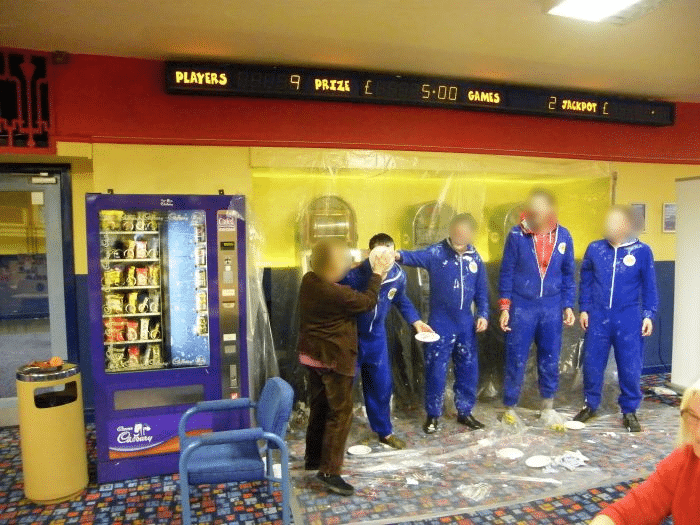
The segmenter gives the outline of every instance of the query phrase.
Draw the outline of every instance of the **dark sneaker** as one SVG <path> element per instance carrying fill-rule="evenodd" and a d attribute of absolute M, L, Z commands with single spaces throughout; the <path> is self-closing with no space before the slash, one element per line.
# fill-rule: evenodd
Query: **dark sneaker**
<path fill-rule="evenodd" d="M 439 427 L 438 418 L 428 417 L 423 425 L 423 429 L 426 434 L 433 434 L 437 431 Z"/>
<path fill-rule="evenodd" d="M 641 426 L 637 418 L 636 413 L 632 413 L 624 414 L 623 417 L 623 426 L 629 431 L 627 432 L 632 432 L 637 433 L 642 431 Z"/>
<path fill-rule="evenodd" d="M 345 496 L 350 496 L 354 494 L 354 488 L 343 480 L 341 476 L 325 474 L 319 472 L 317 477 L 328 490 L 337 494 Z"/>
<path fill-rule="evenodd" d="M 596 415 L 596 411 L 585 405 L 580 411 L 573 419 L 574 421 L 581 422 L 586 422 Z"/>
<path fill-rule="evenodd" d="M 393 434 L 383 438 L 381 436 L 379 439 L 380 443 L 387 445 L 393 448 L 398 450 L 405 449 L 406 445 L 406 442 L 397 437 Z"/>
<path fill-rule="evenodd" d="M 467 427 L 472 430 L 484 429 L 485 425 L 477 420 L 470 414 L 466 415 L 458 415 L 457 422 Z"/>

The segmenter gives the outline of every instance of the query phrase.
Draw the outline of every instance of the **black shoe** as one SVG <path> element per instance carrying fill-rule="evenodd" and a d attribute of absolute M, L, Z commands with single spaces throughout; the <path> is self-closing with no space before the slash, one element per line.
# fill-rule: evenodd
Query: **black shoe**
<path fill-rule="evenodd" d="M 306 461 L 305 462 L 304 469 L 307 471 L 318 471 L 320 467 L 320 462 Z"/>
<path fill-rule="evenodd" d="M 632 412 L 632 413 L 623 414 L 623 425 L 629 432 L 633 432 L 637 433 L 642 431 L 641 426 L 637 418 L 636 413 Z"/>
<path fill-rule="evenodd" d="M 467 427 L 472 430 L 484 429 L 485 425 L 477 420 L 470 414 L 466 415 L 458 415 L 457 422 Z"/>
<path fill-rule="evenodd" d="M 586 422 L 590 419 L 596 415 L 596 411 L 592 409 L 586 405 L 580 411 L 573 419 L 575 421 L 582 422 Z"/>
<path fill-rule="evenodd" d="M 354 488 L 343 480 L 341 476 L 337 475 L 330 475 L 319 472 L 317 477 L 329 491 L 345 496 L 350 496 L 354 494 Z"/>
<path fill-rule="evenodd" d="M 428 417 L 423 425 L 423 429 L 426 434 L 431 434 L 436 433 L 439 427 L 438 418 L 432 417 Z"/>

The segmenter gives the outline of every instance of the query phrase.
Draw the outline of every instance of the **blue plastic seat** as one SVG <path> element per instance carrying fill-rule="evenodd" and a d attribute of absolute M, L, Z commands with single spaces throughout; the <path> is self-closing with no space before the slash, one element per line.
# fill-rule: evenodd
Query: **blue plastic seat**
<path fill-rule="evenodd" d="M 281 378 L 271 378 L 266 384 L 257 403 L 249 399 L 222 400 L 201 402 L 184 413 L 179 424 L 180 453 L 179 468 L 183 525 L 191 525 L 189 489 L 190 484 L 215 484 L 231 482 L 258 481 L 267 480 L 270 493 L 275 482 L 281 485 L 284 524 L 289 524 L 291 520 L 290 507 L 290 493 L 288 449 L 284 440 L 293 404 L 293 388 Z M 258 427 L 217 432 L 190 436 L 186 434 L 187 421 L 196 413 L 254 409 Z M 272 452 L 275 448 L 280 450 L 281 478 L 274 477 Z M 259 442 L 266 443 L 261 448 Z"/>

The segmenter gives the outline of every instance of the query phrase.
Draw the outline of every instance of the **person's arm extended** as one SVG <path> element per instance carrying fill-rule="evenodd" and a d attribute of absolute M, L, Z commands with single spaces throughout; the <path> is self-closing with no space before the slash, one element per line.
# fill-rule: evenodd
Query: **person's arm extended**
<path fill-rule="evenodd" d="M 346 275 L 338 284 L 349 286 L 355 290 L 364 290 L 367 284 L 368 276 L 361 271 L 361 266 L 359 265 L 350 270 Z"/>
<path fill-rule="evenodd" d="M 510 231 L 507 238 L 504 249 L 499 277 L 499 303 L 501 311 L 510 309 L 510 304 L 512 297 L 515 267 L 517 262 L 517 244 L 516 235 Z"/>
<path fill-rule="evenodd" d="M 641 269 L 642 273 L 642 301 L 643 317 L 653 320 L 655 319 L 659 301 L 658 294 L 654 258 L 651 248 L 647 248 L 648 258 Z"/>
<path fill-rule="evenodd" d="M 413 325 L 420 320 L 420 316 L 413 304 L 406 294 L 405 287 L 405 278 L 402 278 L 403 281 L 397 287 L 397 291 L 393 297 L 392 302 L 399 310 L 401 314 L 409 325 Z"/>
<path fill-rule="evenodd" d="M 431 254 L 430 249 L 425 249 L 421 250 L 415 250 L 411 251 L 405 250 L 401 250 L 398 252 L 399 256 L 398 260 L 402 265 L 414 267 L 419 267 L 429 269 Z"/>
<path fill-rule="evenodd" d="M 589 312 L 592 306 L 593 300 L 594 269 L 592 260 L 590 256 L 591 249 L 590 244 L 584 255 L 581 265 L 580 274 L 579 297 L 579 308 L 581 312 Z"/>
<path fill-rule="evenodd" d="M 357 291 L 348 286 L 337 284 L 330 284 L 327 289 L 325 298 L 318 297 L 320 300 L 324 299 L 333 304 L 341 310 L 349 314 L 355 314 L 364 312 L 369 310 L 375 306 L 377 302 L 378 292 L 380 288 L 382 280 L 382 276 L 373 272 L 367 284 L 367 288 L 363 291 Z"/>
<path fill-rule="evenodd" d="M 575 304 L 576 289 L 575 276 L 575 264 L 573 240 L 569 234 L 567 241 L 567 245 L 565 249 L 564 260 L 562 266 L 562 302 L 564 308 L 574 308 Z"/>
<path fill-rule="evenodd" d="M 601 514 L 607 517 L 616 525 L 660 525 L 664 519 L 670 515 L 675 489 L 679 482 L 679 478 L 685 470 L 684 465 L 687 460 L 688 454 L 687 447 L 676 450 L 658 464 L 655 472 L 650 475 L 648 479 L 629 491 L 626 496 L 606 508 Z M 604 524 L 606 521 L 599 521 L 596 525 Z"/>
<path fill-rule="evenodd" d="M 488 278 L 486 268 L 481 258 L 477 256 L 477 263 L 478 267 L 474 299 L 476 307 L 476 314 L 477 318 L 482 318 L 488 320 L 490 311 L 489 303 Z"/>

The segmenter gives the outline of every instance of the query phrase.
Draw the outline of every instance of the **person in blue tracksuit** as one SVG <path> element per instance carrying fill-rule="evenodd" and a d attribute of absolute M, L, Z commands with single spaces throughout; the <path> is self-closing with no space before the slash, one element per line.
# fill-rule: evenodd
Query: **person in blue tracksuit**
<path fill-rule="evenodd" d="M 360 368 L 364 398 L 368 419 L 372 430 L 376 432 L 381 442 L 397 449 L 405 448 L 405 442 L 394 435 L 391 420 L 392 373 L 386 338 L 385 321 L 392 305 L 396 306 L 406 321 L 419 332 L 432 331 L 428 325 L 420 320 L 420 316 L 406 294 L 406 275 L 399 265 L 395 264 L 388 273 L 382 283 L 375 308 L 358 316 L 358 364 Z M 350 271 L 341 284 L 346 284 L 357 290 L 365 290 L 372 273 L 369 259 L 365 259 L 361 264 Z M 381 245 L 394 251 L 394 240 L 387 234 L 381 233 L 372 237 L 369 242 L 370 250 Z"/>
<path fill-rule="evenodd" d="M 472 244 L 477 225 L 475 219 L 469 214 L 459 214 L 452 220 L 448 238 L 423 250 L 398 252 L 401 264 L 423 268 L 428 271 L 430 286 L 430 308 L 429 325 L 441 337 L 438 341 L 425 345 L 424 353 L 425 369 L 425 409 L 428 416 L 422 430 L 428 434 L 438 431 L 438 418 L 442 415 L 448 362 L 451 357 L 454 363 L 455 382 L 453 387 L 455 403 L 458 413 L 458 422 L 473 430 L 485 426 L 472 416 L 472 410 L 475 404 L 479 377 L 478 354 L 475 333 L 486 331 L 489 311 L 487 276 L 483 261 Z M 472 311 L 472 303 L 476 305 L 476 322 Z"/>
<path fill-rule="evenodd" d="M 611 345 L 614 350 L 621 393 L 618 400 L 623 416 L 623 425 L 631 432 L 638 432 L 642 430 L 635 413 L 642 399 L 640 384 L 643 360 L 643 337 L 651 335 L 658 304 L 658 296 L 652 248 L 633 237 L 633 213 L 628 207 L 616 206 L 609 211 L 606 224 L 606 237 L 589 245 L 582 261 L 580 284 L 580 324 L 586 332 L 584 344 L 584 361 L 583 365 L 585 406 L 574 418 L 578 421 L 586 421 L 594 416 L 600 404 L 605 371 Z"/>
<path fill-rule="evenodd" d="M 542 399 L 542 418 L 547 421 L 556 416 L 553 407 L 553 399 L 558 389 L 559 373 L 559 363 L 562 335 L 562 321 L 568 326 L 572 326 L 575 320 L 573 312 L 575 297 L 575 269 L 573 241 L 569 231 L 556 222 L 556 203 L 552 194 L 544 190 L 536 190 L 530 193 L 522 221 L 510 231 L 505 244 L 499 280 L 500 306 L 501 312 L 500 325 L 506 336 L 506 365 L 504 381 L 504 401 L 507 422 L 517 421 L 513 408 L 518 404 L 530 349 L 533 339 L 537 348 L 538 380 L 539 391 Z"/>

